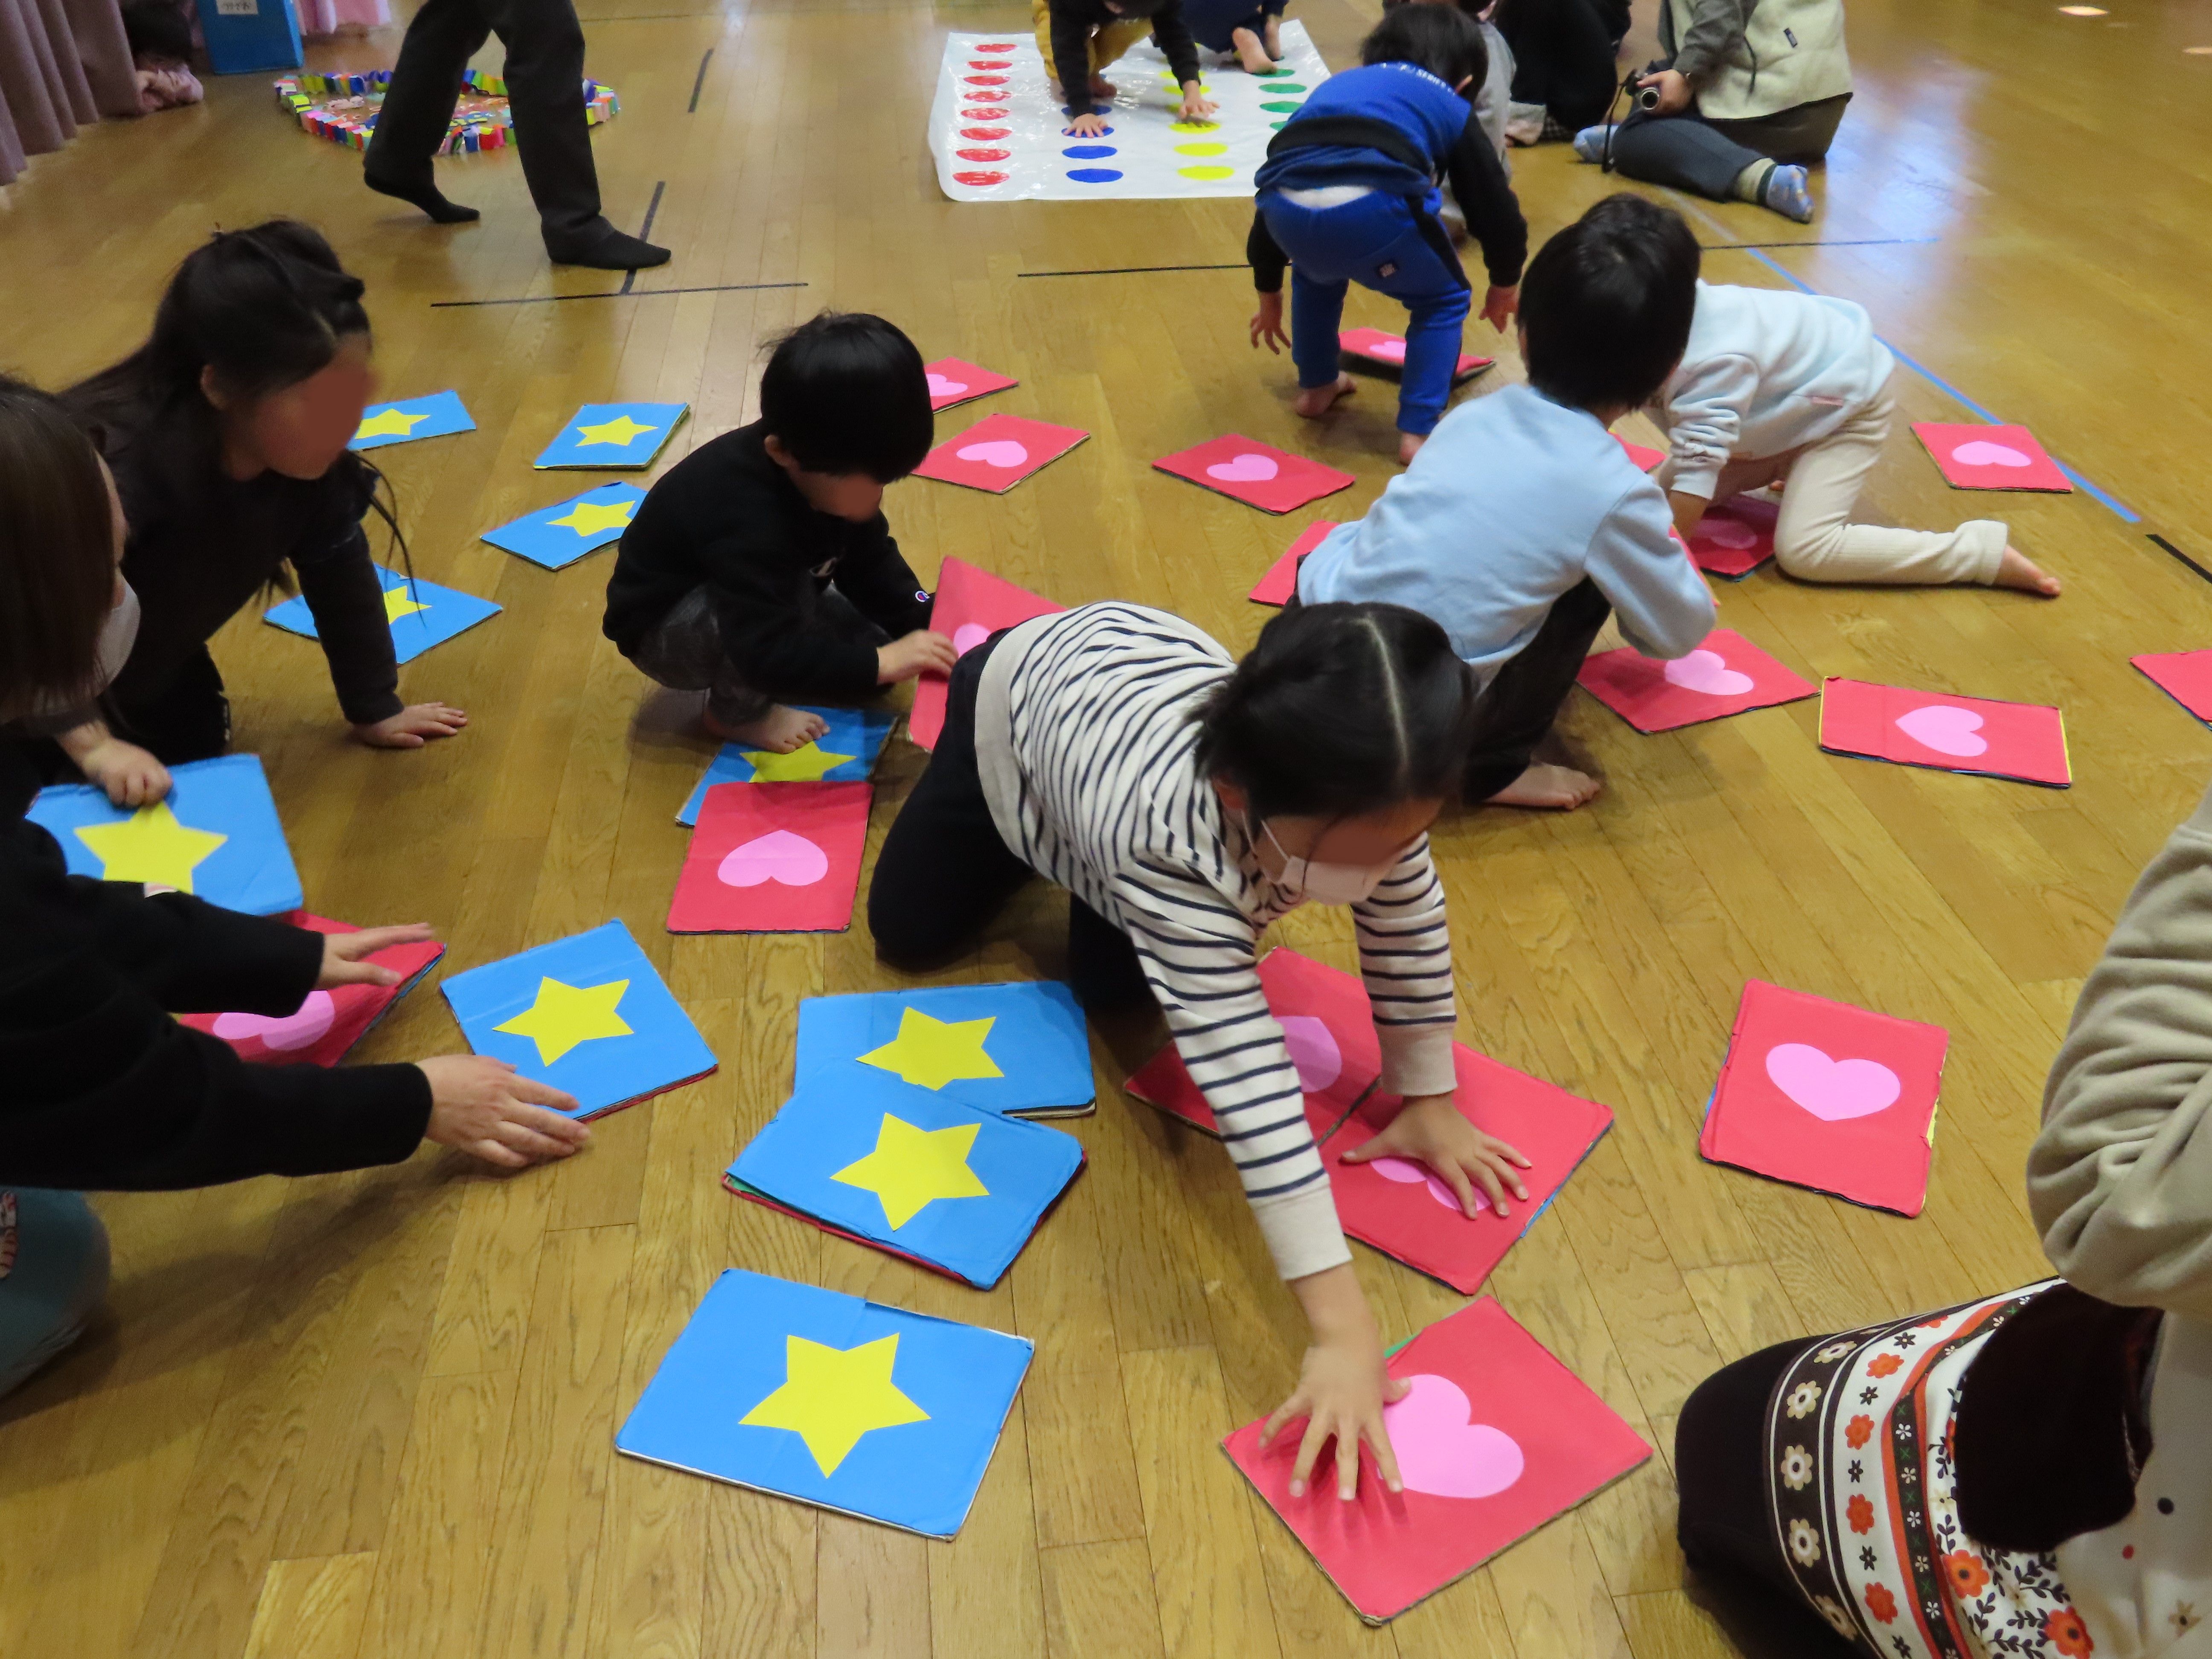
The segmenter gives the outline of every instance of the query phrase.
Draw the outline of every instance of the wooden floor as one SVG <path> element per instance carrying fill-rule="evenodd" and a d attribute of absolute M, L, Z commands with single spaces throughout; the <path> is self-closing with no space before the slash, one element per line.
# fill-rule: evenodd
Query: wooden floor
<path fill-rule="evenodd" d="M 1764 1344 L 2027 1281 L 2041 1267 L 2020 1188 L 2044 1067 L 2130 879 L 2205 784 L 2212 736 L 2128 666 L 2130 653 L 2212 644 L 2212 589 L 2146 535 L 2212 562 L 2212 213 L 2197 127 L 2212 80 L 2212 5 L 2110 0 L 2111 17 L 2073 20 L 2037 0 L 1853 0 L 1858 90 L 1812 228 L 1739 205 L 1687 204 L 1716 281 L 1804 283 L 1863 301 L 1899 349 L 2002 418 L 2023 422 L 2142 522 L 2090 497 L 1956 496 L 1900 428 L 1869 498 L 1873 515 L 1932 526 L 1995 508 L 2069 590 L 2055 605 L 2002 593 L 1803 588 L 1766 571 L 1722 592 L 1723 618 L 1801 670 L 2063 704 L 2078 778 L 2064 793 L 1826 757 L 1809 702 L 1646 739 L 1581 698 L 1566 722 L 1611 780 L 1597 805 L 1563 818 L 1489 811 L 1443 827 L 1468 1042 L 1616 1109 L 1619 1125 L 1492 1280 L 1504 1305 L 1662 1450 L 1638 1474 L 1384 1629 L 1364 1629 L 1214 1445 L 1286 1391 L 1303 1338 L 1219 1151 L 1121 1093 L 1142 1043 L 1102 1042 L 1090 1169 L 994 1293 L 976 1293 L 726 1196 L 718 1172 L 784 1097 L 799 999 L 892 985 L 865 935 L 671 939 L 661 924 L 685 833 L 671 821 L 707 750 L 598 632 L 607 555 L 550 574 L 477 541 L 477 532 L 577 487 L 527 463 L 580 401 L 688 399 L 692 444 L 750 417 L 761 337 L 825 306 L 885 312 L 921 343 L 1021 377 L 992 407 L 1083 426 L 1091 441 L 1003 500 L 920 481 L 890 492 L 892 522 L 924 576 L 957 553 L 1066 603 L 1128 596 L 1176 609 L 1241 649 L 1266 617 L 1241 595 L 1307 518 L 1353 516 L 1394 472 L 1387 390 L 1321 428 L 1290 415 L 1288 364 L 1248 350 L 1249 279 L 1233 270 L 1138 276 L 1033 273 L 1238 260 L 1248 210 L 1232 202 L 951 206 L 936 193 L 923 129 L 943 30 L 1019 27 L 1025 8 L 872 0 L 585 0 L 593 74 L 618 88 L 624 112 L 596 139 L 611 213 L 678 251 L 620 298 L 616 280 L 545 268 L 512 154 L 448 164 L 447 189 L 487 210 L 482 225 L 441 231 L 358 188 L 357 157 L 291 130 L 257 76 L 213 82 L 204 109 L 93 130 L 0 195 L 0 362 L 58 385 L 134 343 L 167 270 L 209 230 L 286 211 L 319 222 L 368 282 L 389 396 L 459 387 L 479 430 L 385 453 L 422 574 L 500 601 L 505 614 L 402 671 L 406 690 L 465 705 L 468 735 L 413 756 L 347 744 L 316 651 L 246 617 L 218 642 L 246 748 L 264 757 L 314 907 L 358 922 L 430 919 L 465 967 L 621 915 L 722 1057 L 714 1078 L 601 1123 L 587 1157 L 508 1180 L 428 1151 L 397 1170 L 99 1202 L 117 1245 L 112 1313 L 91 1340 L 0 1410 L 0 1653 L 256 1659 L 1369 1654 L 1662 1658 L 1736 1651 L 1672 1547 L 1671 1427 L 1686 1394 L 1715 1365 Z M 966 1530 L 941 1545 L 616 1457 L 611 1434 L 714 1275 L 739 1264 L 1030 1335 L 1037 1358 Z M 1693 1138 L 1747 975 L 1942 1024 L 1953 1033 L 1929 1207 L 1909 1222 L 1703 1164 Z M 1149 471 L 1152 457 L 1237 429 L 1356 470 L 1358 489 L 1281 522 Z M 1516 156 L 1520 196 L 1540 240 L 1609 187 L 1559 147 Z M 1041 891 L 957 978 L 1048 975 L 1060 966 L 1059 904 Z M 1394 1339 L 1453 1310 L 1460 1298 L 1363 1248 L 1358 1267 Z M 363 1050 L 398 1060 L 457 1045 L 441 999 L 422 992 Z M 1299 0 L 1323 53 L 1346 64 L 1372 0 Z M 1342 913 L 1291 917 L 1284 940 L 1350 966 Z M 878 779 L 878 836 L 921 765 L 900 739 Z M 1973 418 L 1929 379 L 1905 374 L 1909 418 Z M 390 61 L 392 33 L 316 53 L 351 68 Z"/>

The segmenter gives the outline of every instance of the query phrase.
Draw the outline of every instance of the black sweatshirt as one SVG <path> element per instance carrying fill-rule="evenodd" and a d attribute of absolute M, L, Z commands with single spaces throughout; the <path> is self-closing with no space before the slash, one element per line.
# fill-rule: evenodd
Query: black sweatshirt
<path fill-rule="evenodd" d="M 704 585 L 714 597 L 723 650 L 750 683 L 775 697 L 856 699 L 876 690 L 879 671 L 875 648 L 821 620 L 821 596 L 831 581 L 860 613 L 895 638 L 927 626 L 931 607 L 879 513 L 860 523 L 817 512 L 765 448 L 766 425 L 757 422 L 702 444 L 653 485 L 623 536 L 608 587 L 604 632 L 629 656 L 657 623 L 693 590 Z"/>
<path fill-rule="evenodd" d="M 131 654 L 109 693 L 123 710 L 157 703 L 184 663 L 289 563 L 313 617 L 343 716 L 356 725 L 380 721 L 401 711 L 396 662 L 384 597 L 361 520 L 368 506 L 372 478 L 366 466 L 349 452 L 319 480 L 297 480 L 269 471 L 243 483 L 216 472 L 182 489 L 174 476 L 175 457 L 149 453 L 149 444 L 109 428 L 106 452 L 130 530 L 122 571 L 141 601 L 142 622 Z"/>
<path fill-rule="evenodd" d="M 264 1174 L 307 1175 L 398 1162 L 422 1141 L 433 1102 L 428 1078 L 412 1064 L 341 1068 L 247 1065 L 222 1041 L 177 1024 L 167 1012 L 243 1011 L 281 1018 L 299 1007 L 320 971 L 323 936 L 278 921 L 229 912 L 180 893 L 147 898 L 139 886 L 70 876 L 53 837 L 21 817 L 29 783 L 10 774 L 0 785 L 0 1181 L 66 1188 L 162 1190 L 214 1184 Z"/>
<path fill-rule="evenodd" d="M 1065 112 L 1073 117 L 1091 113 L 1096 106 L 1087 92 L 1091 76 L 1089 45 L 1092 30 L 1109 25 L 1146 21 L 1113 11 L 1101 0 L 1048 0 L 1054 76 L 1060 81 L 1066 98 Z M 1180 0 L 1171 0 L 1150 17 L 1153 40 L 1167 59 L 1179 87 L 1201 78 L 1195 43 L 1182 15 Z"/>

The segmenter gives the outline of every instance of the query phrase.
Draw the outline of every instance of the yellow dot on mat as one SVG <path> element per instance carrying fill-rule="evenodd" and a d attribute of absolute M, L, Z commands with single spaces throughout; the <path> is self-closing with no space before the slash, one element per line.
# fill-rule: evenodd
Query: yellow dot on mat
<path fill-rule="evenodd" d="M 2057 9 L 2063 15 L 2083 17 L 2107 15 L 2106 9 L 2083 5 L 2065 5 Z"/>
<path fill-rule="evenodd" d="M 1182 177 L 1200 181 L 1211 181 L 1228 179 L 1234 176 L 1235 169 L 1225 166 L 1200 165 L 1183 167 L 1178 170 Z"/>
<path fill-rule="evenodd" d="M 1218 155 L 1226 153 L 1227 145 L 1217 143 L 1205 143 L 1201 142 L 1178 145 L 1175 147 L 1176 154 L 1195 157 Z"/>
<path fill-rule="evenodd" d="M 1198 134 L 1218 131 L 1220 124 L 1216 121 L 1180 121 L 1171 124 L 1171 131 L 1180 134 Z"/>

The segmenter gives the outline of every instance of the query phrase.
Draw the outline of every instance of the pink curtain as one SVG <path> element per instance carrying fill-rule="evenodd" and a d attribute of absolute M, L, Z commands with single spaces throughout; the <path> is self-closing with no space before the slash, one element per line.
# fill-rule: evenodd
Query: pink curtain
<path fill-rule="evenodd" d="M 116 0 L 0 0 L 0 185 L 11 180 L 23 167 L 27 157 L 59 149 L 80 127 L 102 118 L 137 116 L 140 107 L 132 60 Z"/>

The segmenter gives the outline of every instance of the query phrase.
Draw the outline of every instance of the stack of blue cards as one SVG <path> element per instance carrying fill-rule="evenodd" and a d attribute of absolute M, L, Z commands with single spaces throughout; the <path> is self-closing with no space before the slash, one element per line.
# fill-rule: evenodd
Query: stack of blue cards
<path fill-rule="evenodd" d="M 1085 1020 L 1067 986 L 1055 981 L 944 987 L 804 1000 L 800 1005 L 795 1072 L 799 1091 L 818 1091 L 890 1107 L 949 1100 L 990 1115 L 1034 1118 L 1085 1115 L 1096 1109 L 1096 1085 Z"/>
<path fill-rule="evenodd" d="M 1035 1348 L 1029 1340 L 760 1274 L 726 1270 L 671 1348 L 615 1441 L 622 1454 L 935 1537 L 952 1538 L 967 1518 Z"/>
<path fill-rule="evenodd" d="M 794 704 L 799 710 L 820 715 L 830 726 L 827 734 L 786 755 L 749 749 L 735 744 L 724 744 L 678 813 L 676 822 L 686 826 L 696 825 L 707 791 L 715 785 L 736 781 L 862 781 L 870 777 L 896 718 L 890 711 L 875 708 L 838 708 Z"/>
<path fill-rule="evenodd" d="M 441 987 L 472 1051 L 512 1062 L 522 1074 L 570 1093 L 580 1103 L 572 1116 L 588 1119 L 695 1080 L 716 1070 L 717 1060 L 622 922 L 616 921 L 447 978 Z"/>
<path fill-rule="evenodd" d="M 635 484 L 616 481 L 526 514 L 482 534 L 481 539 L 549 568 L 562 568 L 599 547 L 621 538 L 647 492 Z"/>
<path fill-rule="evenodd" d="M 687 404 L 623 403 L 584 405 L 534 462 L 537 470 L 561 469 L 641 468 L 650 465 L 689 410 Z"/>
<path fill-rule="evenodd" d="M 803 1087 L 748 1146 L 726 1174 L 731 1189 L 986 1289 L 996 1283 L 1084 1164 L 1082 1145 L 1061 1131 L 985 1112 L 947 1100 L 917 1100 L 890 1108 L 831 1089 Z"/>
<path fill-rule="evenodd" d="M 475 423 L 455 392 L 448 391 L 422 397 L 368 405 L 349 448 L 359 452 L 438 436 L 475 430 Z"/>
<path fill-rule="evenodd" d="M 384 592 L 397 661 L 403 664 L 500 612 L 501 607 L 495 603 L 380 567 L 377 573 Z M 316 623 L 304 595 L 293 597 L 264 613 L 266 623 L 311 639 L 319 638 Z"/>
<path fill-rule="evenodd" d="M 112 881 L 150 884 L 191 894 L 224 908 L 255 915 L 276 915 L 302 908 L 303 893 L 258 757 L 239 754 L 171 768 L 172 787 L 165 800 L 134 811 L 112 806 L 104 791 L 90 785 L 52 786 L 41 790 L 25 815 L 56 837 L 70 873 Z"/>

